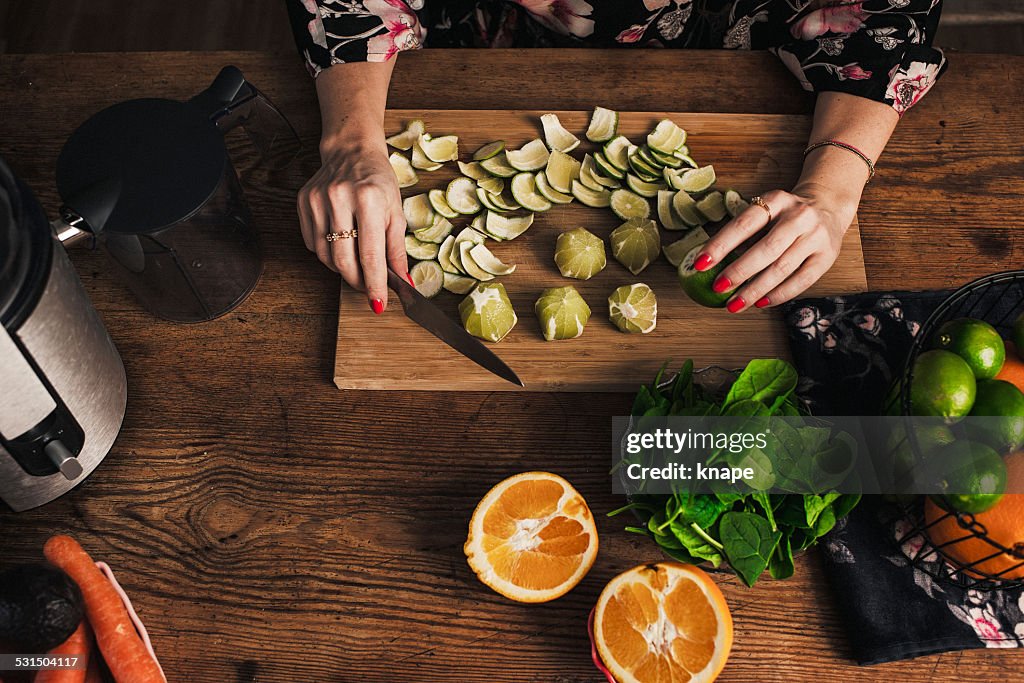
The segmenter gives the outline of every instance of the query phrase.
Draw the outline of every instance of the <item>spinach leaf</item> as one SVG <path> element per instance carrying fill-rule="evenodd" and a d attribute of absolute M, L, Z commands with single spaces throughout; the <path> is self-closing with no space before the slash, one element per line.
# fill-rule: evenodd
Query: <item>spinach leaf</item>
<path fill-rule="evenodd" d="M 692 402 L 692 389 L 693 371 L 694 365 L 692 359 L 688 359 L 683 365 L 675 377 L 672 388 L 671 400 L 673 404 L 682 401 L 684 406 Z"/>
<path fill-rule="evenodd" d="M 722 515 L 719 525 L 719 538 L 731 566 L 748 586 L 753 586 L 761 574 L 768 566 L 771 556 L 782 537 L 782 532 L 773 531 L 768 520 L 755 513 L 745 512 L 729 512 Z"/>
<path fill-rule="evenodd" d="M 769 564 L 769 572 L 773 579 L 784 579 L 789 578 L 794 574 L 795 568 L 790 539 L 789 535 L 784 535 L 772 554 Z"/>
<path fill-rule="evenodd" d="M 769 522 L 773 531 L 777 530 L 777 525 L 774 516 L 774 511 L 771 497 L 766 493 L 761 490 L 750 495 L 751 500 L 758 504 L 764 512 L 764 516 Z"/>
<path fill-rule="evenodd" d="M 720 549 L 715 547 L 710 541 L 710 536 L 703 535 L 691 525 L 674 522 L 670 527 L 674 537 L 679 541 L 688 553 L 697 558 L 711 562 L 714 567 L 720 566 L 722 559 Z"/>
<path fill-rule="evenodd" d="M 770 406 L 780 397 L 788 397 L 795 390 L 798 377 L 795 369 L 787 361 L 771 359 L 756 359 L 750 361 L 730 389 L 723 404 L 723 411 L 727 410 L 731 404 L 744 400 L 758 401 Z"/>

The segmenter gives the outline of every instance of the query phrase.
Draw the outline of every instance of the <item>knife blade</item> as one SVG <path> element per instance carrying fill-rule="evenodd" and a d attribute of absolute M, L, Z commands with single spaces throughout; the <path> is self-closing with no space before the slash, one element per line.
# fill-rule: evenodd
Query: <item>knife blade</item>
<path fill-rule="evenodd" d="M 492 373 L 521 387 L 526 387 L 514 371 L 480 341 L 471 335 L 460 325 L 451 320 L 443 311 L 422 295 L 404 279 L 389 269 L 388 274 L 388 283 L 398 296 L 406 316 L 414 322 L 466 357 Z"/>

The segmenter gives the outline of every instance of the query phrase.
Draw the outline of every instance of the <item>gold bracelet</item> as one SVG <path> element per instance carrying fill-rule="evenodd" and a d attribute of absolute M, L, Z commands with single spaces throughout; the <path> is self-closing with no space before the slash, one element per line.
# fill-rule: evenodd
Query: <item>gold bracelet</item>
<path fill-rule="evenodd" d="M 828 139 L 811 144 L 805 149 L 803 154 L 804 158 L 813 151 L 822 147 L 829 146 L 834 146 L 848 151 L 856 155 L 867 165 L 869 172 L 868 183 L 875 175 L 875 167 L 874 163 L 869 157 L 856 147 L 847 143 L 832 139 Z"/>

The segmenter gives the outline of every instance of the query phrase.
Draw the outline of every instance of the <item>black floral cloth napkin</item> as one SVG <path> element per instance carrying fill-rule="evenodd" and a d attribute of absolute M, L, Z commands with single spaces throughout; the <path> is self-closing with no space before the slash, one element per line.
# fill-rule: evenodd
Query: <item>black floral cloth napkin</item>
<path fill-rule="evenodd" d="M 853 656 L 862 666 L 959 649 L 1021 647 L 1024 643 L 1024 589 L 977 591 L 934 578 L 928 566 L 912 565 L 907 559 L 916 549 L 907 545 L 921 542 L 918 535 L 900 544 L 911 524 L 877 496 L 867 496 L 851 515 L 839 523 L 822 545 L 827 576 L 844 621 Z M 798 300 L 783 307 L 795 365 L 800 375 L 798 390 L 817 415 L 878 415 L 891 380 L 900 373 L 916 333 L 931 312 L 951 293 L 943 291 L 876 293 Z"/>

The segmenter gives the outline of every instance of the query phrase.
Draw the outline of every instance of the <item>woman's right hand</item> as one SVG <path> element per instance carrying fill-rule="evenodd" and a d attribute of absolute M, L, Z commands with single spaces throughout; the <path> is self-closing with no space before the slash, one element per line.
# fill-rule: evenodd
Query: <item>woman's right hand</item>
<path fill-rule="evenodd" d="M 409 280 L 404 240 L 406 227 L 397 180 L 389 162 L 383 129 L 376 129 L 365 134 L 337 136 L 334 140 L 323 139 L 320 146 L 321 167 L 299 191 L 297 205 L 302 235 L 306 246 L 328 267 L 341 274 L 345 281 L 354 288 L 365 292 L 371 309 L 379 315 L 386 308 L 388 299 L 387 268 Z M 357 230 L 357 237 L 327 241 L 327 234 Z"/>

